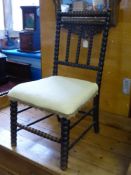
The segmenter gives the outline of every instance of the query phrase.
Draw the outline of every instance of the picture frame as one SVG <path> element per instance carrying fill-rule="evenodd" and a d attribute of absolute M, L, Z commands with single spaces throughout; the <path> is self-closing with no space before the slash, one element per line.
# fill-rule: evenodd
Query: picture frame
<path fill-rule="evenodd" d="M 111 23 L 110 21 L 111 26 L 116 26 L 118 22 L 119 18 L 119 14 L 120 4 L 121 0 L 76 0 L 78 1 L 74 0 L 53 0 L 57 2 L 57 5 L 59 4 L 60 4 L 59 7 L 63 4 L 64 6 L 64 4 L 69 6 L 71 10 L 73 7 L 73 3 L 82 2 L 84 3 L 83 6 L 81 3 L 81 9 L 84 10 L 95 10 L 99 11 L 100 10 L 104 10 L 106 8 L 110 8 L 111 10 Z M 87 5 L 86 4 L 86 8 L 85 5 L 85 1 Z M 77 10 L 80 10 L 78 7 Z M 58 5 L 56 8 L 56 11 L 57 9 Z"/>

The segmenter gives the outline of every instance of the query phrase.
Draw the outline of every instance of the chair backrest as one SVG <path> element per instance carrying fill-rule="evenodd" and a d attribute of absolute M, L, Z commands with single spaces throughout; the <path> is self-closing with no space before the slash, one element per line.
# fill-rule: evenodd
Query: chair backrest
<path fill-rule="evenodd" d="M 69 12 L 63 12 L 59 11 L 57 12 L 56 31 L 55 45 L 54 54 L 54 60 L 53 75 L 57 75 L 58 73 L 58 65 L 62 65 L 76 67 L 84 69 L 88 69 L 90 70 L 97 71 L 96 82 L 100 87 L 102 76 L 102 74 L 107 43 L 108 33 L 110 22 L 110 10 L 106 10 L 108 11 L 99 12 L 89 11 L 91 12 L 84 11 L 86 12 L 79 12 L 75 11 Z M 67 32 L 66 39 L 66 46 L 64 59 L 60 60 L 59 55 L 59 53 L 61 30 L 63 27 L 66 28 Z M 99 46 L 100 49 L 98 55 L 98 61 L 96 65 L 92 65 L 92 61 L 91 60 L 93 56 L 92 52 L 94 45 L 93 41 L 96 36 L 97 38 L 97 35 L 101 35 L 101 39 Z M 72 35 L 78 36 L 77 37 L 77 43 L 74 62 L 73 60 L 72 62 L 69 57 L 71 50 L 71 39 Z M 88 41 L 88 45 L 87 49 L 86 60 L 84 63 L 80 63 L 80 55 L 82 47 L 82 40 L 84 40 L 87 39 Z M 97 50 L 98 48 L 96 45 L 94 49 Z"/>

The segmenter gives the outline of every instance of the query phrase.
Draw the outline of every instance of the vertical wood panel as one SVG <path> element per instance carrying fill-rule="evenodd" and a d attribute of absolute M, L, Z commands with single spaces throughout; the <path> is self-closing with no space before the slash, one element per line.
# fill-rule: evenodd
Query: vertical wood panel
<path fill-rule="evenodd" d="M 119 114 L 124 116 L 128 116 L 129 104 L 129 95 L 124 95 L 122 92 L 122 82 L 125 77 L 131 78 L 131 45 L 130 47 L 131 39 L 131 3 L 129 0 L 127 9 L 121 9 L 119 14 L 119 22 L 117 26 L 111 28 L 109 36 L 108 47 L 105 64 L 102 83 L 101 94 L 101 104 L 100 106 L 102 110 L 113 113 Z M 52 68 L 54 48 L 55 26 L 55 10 L 53 0 L 41 0 L 40 4 L 41 6 L 41 36 L 42 58 L 42 71 L 43 77 L 48 76 L 52 74 Z M 66 68 L 62 67 L 60 71 L 64 76 L 66 71 L 67 74 L 72 73 L 73 77 L 77 77 L 87 79 L 88 73 L 83 75 L 83 71 L 81 70 L 78 71 L 74 70 L 74 72 L 70 71 Z M 62 41 L 61 45 L 64 49 L 63 43 Z M 82 54 L 85 55 L 84 48 Z M 74 36 L 74 43 L 76 40 Z M 64 42 L 64 35 L 63 40 Z"/>
<path fill-rule="evenodd" d="M 108 49 L 107 54 L 106 61 L 104 69 L 103 81 L 102 88 L 102 97 L 101 99 L 102 109 L 109 112 L 119 114 L 124 116 L 128 116 L 129 106 L 129 95 L 124 95 L 122 91 L 122 82 L 125 77 L 130 78 L 131 78 L 131 45 L 130 47 L 131 39 L 131 17 L 130 19 L 131 13 L 131 3 L 129 0 L 128 2 L 128 7 L 124 9 L 120 9 L 120 11 L 119 22 L 117 26 L 113 28 L 111 28 L 110 33 L 108 45 Z"/>
<path fill-rule="evenodd" d="M 55 7 L 53 1 L 54 0 L 41 0 L 40 2 L 41 16 L 40 21 L 41 19 L 41 41 L 42 59 L 42 73 L 43 77 L 48 76 L 52 74 L 52 69 L 53 59 L 54 49 L 55 27 L 55 19 L 56 21 L 55 14 Z"/>

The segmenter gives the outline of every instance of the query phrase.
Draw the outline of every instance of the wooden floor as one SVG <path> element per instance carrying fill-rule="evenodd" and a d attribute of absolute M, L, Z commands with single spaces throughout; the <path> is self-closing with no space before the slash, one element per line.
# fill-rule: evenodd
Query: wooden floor
<path fill-rule="evenodd" d="M 64 172 L 59 169 L 59 161 L 60 157 L 59 153 L 60 147 L 58 144 L 39 137 L 25 131 L 20 131 L 18 134 L 18 144 L 16 148 L 11 148 L 10 143 L 10 134 L 9 130 L 10 126 L 9 115 L 9 108 L 5 108 L 0 111 L 0 167 L 9 168 L 11 173 L 14 172 L 14 174 L 23 175 L 53 175 L 57 174 L 66 175 L 126 175 L 129 164 L 131 160 L 131 119 L 125 120 L 125 117 L 117 117 L 113 115 L 102 112 L 100 120 L 101 120 L 101 130 L 100 134 L 94 134 L 92 129 L 73 149 L 70 150 L 69 157 L 69 166 L 68 170 Z M 59 124 L 56 119 L 57 118 L 53 117 L 35 125 L 36 128 L 41 128 L 42 130 L 55 135 L 58 135 L 59 131 Z M 19 122 L 27 123 L 41 117 L 45 114 L 37 109 L 31 109 L 23 113 L 19 114 Z M 70 137 L 73 138 L 85 127 L 86 123 L 87 122 L 82 122 L 80 126 L 73 130 L 73 132 Z M 22 104 L 19 108 L 23 108 Z"/>

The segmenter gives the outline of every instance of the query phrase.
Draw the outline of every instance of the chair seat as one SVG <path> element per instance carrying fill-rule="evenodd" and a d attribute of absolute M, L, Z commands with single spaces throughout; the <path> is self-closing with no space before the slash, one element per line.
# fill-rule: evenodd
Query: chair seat
<path fill-rule="evenodd" d="M 75 113 L 89 100 L 96 95 L 98 91 L 98 87 L 96 83 L 93 83 L 88 81 L 60 76 L 50 76 L 52 77 L 45 78 L 38 80 L 30 82 L 24 83 L 22 83 L 16 86 L 9 91 L 8 95 L 10 99 L 16 101 L 14 100 L 20 101 L 33 106 L 60 114 L 64 117 L 67 117 L 74 114 Z"/>

